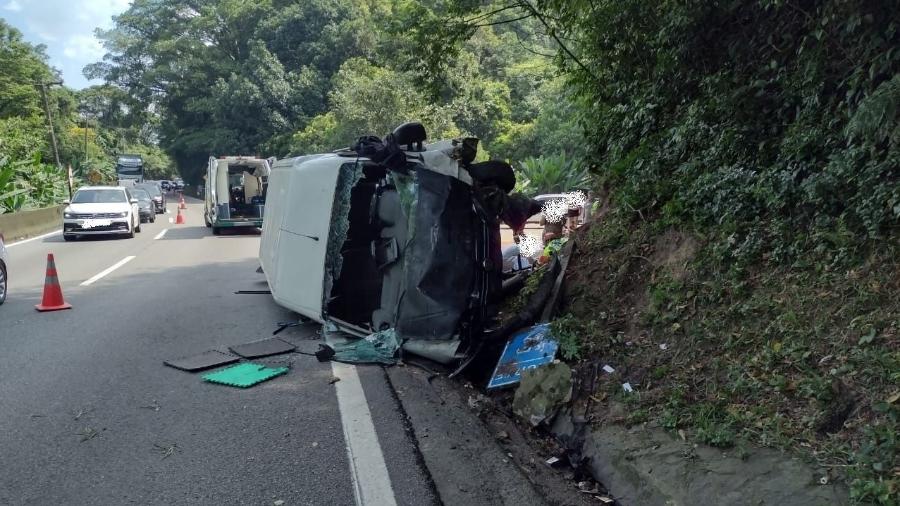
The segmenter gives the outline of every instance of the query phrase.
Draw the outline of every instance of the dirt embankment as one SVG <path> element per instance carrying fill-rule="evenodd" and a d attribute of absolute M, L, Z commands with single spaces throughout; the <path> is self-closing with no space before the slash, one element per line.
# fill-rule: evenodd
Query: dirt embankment
<path fill-rule="evenodd" d="M 594 426 L 659 427 L 678 438 L 713 447 L 743 449 L 762 446 L 784 449 L 818 467 L 822 482 L 846 481 L 855 501 L 895 504 L 900 474 L 897 457 L 898 411 L 900 392 L 900 258 L 896 244 L 871 252 L 852 268 L 834 269 L 811 256 L 783 266 L 764 257 L 750 267 L 724 263 L 714 250 L 722 246 L 693 233 L 665 228 L 643 220 L 606 215 L 577 232 L 578 248 L 568 273 L 564 316 L 580 347 L 575 367 L 583 386 L 575 405 L 590 417 Z M 622 383 L 628 383 L 635 391 L 628 393 Z M 605 364 L 615 370 L 611 373 L 602 371 Z"/>

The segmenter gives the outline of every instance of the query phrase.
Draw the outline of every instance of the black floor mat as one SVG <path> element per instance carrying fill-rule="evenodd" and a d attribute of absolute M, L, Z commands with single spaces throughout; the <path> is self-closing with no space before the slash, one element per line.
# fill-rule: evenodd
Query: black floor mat
<path fill-rule="evenodd" d="M 229 347 L 229 350 L 245 358 L 255 358 L 291 352 L 295 350 L 295 346 L 278 338 L 271 338 L 250 343 Z"/>
<path fill-rule="evenodd" d="M 239 361 L 239 357 L 213 350 L 210 350 L 199 354 L 172 360 L 165 361 L 164 364 L 174 368 L 186 371 L 193 372 L 233 363 Z"/>

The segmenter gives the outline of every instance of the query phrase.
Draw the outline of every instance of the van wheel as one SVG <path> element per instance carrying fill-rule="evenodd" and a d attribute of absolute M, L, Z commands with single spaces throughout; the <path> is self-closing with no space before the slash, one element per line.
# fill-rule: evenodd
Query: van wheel
<path fill-rule="evenodd" d="M 139 221 L 137 225 L 134 230 L 135 232 L 140 233 L 142 229 L 141 227 L 140 220 Z"/>
<path fill-rule="evenodd" d="M 133 226 L 132 226 L 129 231 L 126 237 L 130 239 L 135 237 L 135 230 Z"/>
<path fill-rule="evenodd" d="M 212 227 L 212 231 L 213 235 L 221 235 L 221 228 L 219 227 Z"/>

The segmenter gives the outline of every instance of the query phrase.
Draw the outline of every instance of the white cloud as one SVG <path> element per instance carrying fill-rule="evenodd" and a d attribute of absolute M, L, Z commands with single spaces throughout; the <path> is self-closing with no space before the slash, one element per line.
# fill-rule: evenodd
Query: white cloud
<path fill-rule="evenodd" d="M 82 76 L 82 70 L 85 65 L 99 61 L 105 53 L 100 43 L 94 36 L 95 28 L 108 29 L 113 26 L 112 17 L 126 11 L 133 0 L 0 0 L 6 21 L 23 31 L 26 39 L 33 43 L 46 43 L 48 54 L 53 65 L 61 70 L 66 84 L 78 88 L 91 84 Z"/>
<path fill-rule="evenodd" d="M 82 34 L 78 34 L 69 38 L 64 47 L 63 53 L 66 57 L 77 60 L 99 60 L 104 56 L 105 51 L 100 42 L 93 36 L 87 36 Z"/>

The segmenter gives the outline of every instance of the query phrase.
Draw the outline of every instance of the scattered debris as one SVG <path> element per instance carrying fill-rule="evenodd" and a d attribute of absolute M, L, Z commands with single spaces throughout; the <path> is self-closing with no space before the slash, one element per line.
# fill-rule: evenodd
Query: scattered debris
<path fill-rule="evenodd" d="M 599 496 L 597 499 L 604 504 L 614 504 L 615 500 L 609 497 L 605 496 Z"/>
<path fill-rule="evenodd" d="M 239 290 L 234 292 L 234 294 L 271 294 L 271 290 Z"/>
<path fill-rule="evenodd" d="M 668 347 L 669 347 L 667 343 L 663 343 L 659 344 L 659 349 L 664 351 L 668 349 Z"/>
<path fill-rule="evenodd" d="M 358 339 L 345 343 L 334 343 L 320 345 L 320 350 L 316 352 L 316 357 L 322 362 L 331 360 L 348 363 L 363 363 L 393 365 L 397 362 L 396 355 L 400 347 L 395 330 L 393 328 L 374 333 L 362 339 Z"/>
<path fill-rule="evenodd" d="M 312 442 L 311 445 L 313 448 L 318 447 L 319 443 L 317 442 Z"/>
<path fill-rule="evenodd" d="M 551 467 L 556 467 L 561 466 L 563 461 L 559 458 L 554 456 L 547 459 L 545 461 L 546 464 Z"/>
<path fill-rule="evenodd" d="M 337 377 L 331 377 L 328 382 L 330 384 L 334 384 L 340 381 L 341 379 Z"/>
<path fill-rule="evenodd" d="M 572 394 L 572 376 L 570 367 L 562 362 L 556 361 L 543 367 L 528 369 L 522 373 L 520 383 L 514 395 L 513 406 L 514 413 L 526 420 L 533 426 L 537 426 L 543 422 L 552 419 L 555 415 L 559 407 L 569 402 Z"/>
<path fill-rule="evenodd" d="M 269 368 L 264 365 L 248 362 L 229 367 L 203 376 L 204 380 L 209 382 L 216 383 L 242 388 L 247 388 L 280 375 L 284 374 L 288 371 L 289 367 Z"/>
<path fill-rule="evenodd" d="M 167 458 L 173 455 L 177 452 L 180 452 L 181 450 L 177 445 L 177 443 L 173 443 L 168 445 L 164 444 L 154 444 L 155 449 L 160 453 L 163 459 Z"/>
<path fill-rule="evenodd" d="M 602 370 L 609 374 L 611 374 L 616 371 L 615 370 L 614 368 L 608 365 L 604 365 L 602 368 Z"/>
<path fill-rule="evenodd" d="M 81 436 L 80 442 L 85 442 L 95 438 L 95 437 L 99 436 L 99 432 L 92 428 L 86 427 L 81 431 L 75 434 Z"/>
<path fill-rule="evenodd" d="M 292 352 L 297 347 L 279 338 L 274 337 L 245 344 L 228 347 L 230 351 L 245 358 L 250 359 Z"/>
<path fill-rule="evenodd" d="M 627 382 L 622 384 L 622 387 L 625 392 L 629 392 L 629 393 L 633 392 L 633 388 L 630 384 L 630 383 Z"/>
<path fill-rule="evenodd" d="M 164 361 L 165 365 L 184 371 L 193 372 L 233 363 L 239 361 L 238 357 L 215 350 L 210 350 L 199 354 L 172 360 Z"/>
<path fill-rule="evenodd" d="M 550 336 L 550 324 L 543 323 L 523 330 L 513 335 L 507 343 L 499 360 L 487 388 L 491 389 L 515 384 L 520 381 L 522 372 L 527 369 L 541 367 L 553 362 L 559 343 Z"/>
<path fill-rule="evenodd" d="M 273 502 L 273 506 L 283 506 L 285 503 L 285 501 L 283 500 L 277 500 Z"/>
<path fill-rule="evenodd" d="M 93 408 L 80 408 L 74 411 L 73 412 L 73 416 L 76 421 L 80 419 L 84 415 L 93 411 Z"/>
<path fill-rule="evenodd" d="M 140 406 L 140 408 L 145 409 L 150 409 L 154 411 L 158 411 L 162 408 L 161 407 L 156 399 L 153 399 L 152 403 L 148 405 L 142 406 Z"/>
<path fill-rule="evenodd" d="M 40 414 L 35 414 L 37 413 L 29 415 L 32 418 L 41 418 L 46 417 L 46 415 Z"/>
<path fill-rule="evenodd" d="M 508 440 L 510 437 L 507 431 L 500 431 L 494 436 L 499 440 Z"/>

